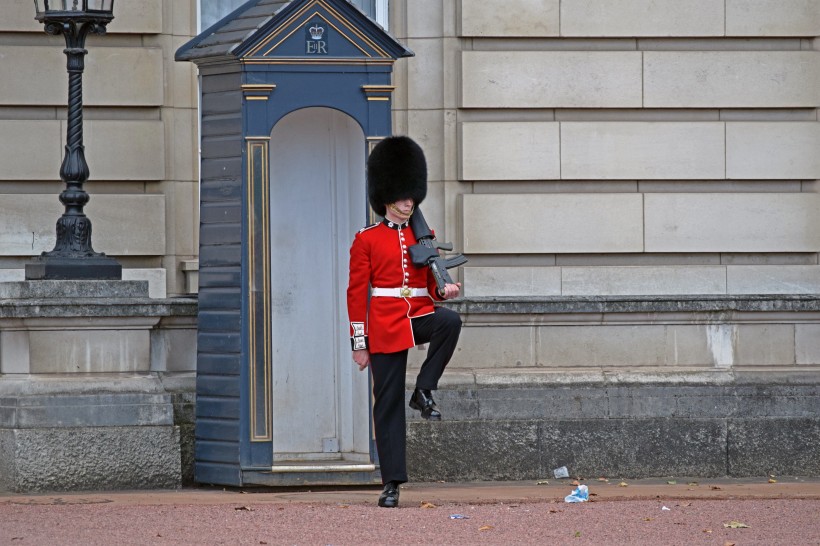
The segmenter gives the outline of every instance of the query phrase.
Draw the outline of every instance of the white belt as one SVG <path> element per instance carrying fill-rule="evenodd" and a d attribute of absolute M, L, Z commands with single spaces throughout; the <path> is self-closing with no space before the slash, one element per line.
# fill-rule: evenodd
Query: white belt
<path fill-rule="evenodd" d="M 422 297 L 429 296 L 428 288 L 373 288 L 371 292 L 372 296 L 387 297 Z"/>

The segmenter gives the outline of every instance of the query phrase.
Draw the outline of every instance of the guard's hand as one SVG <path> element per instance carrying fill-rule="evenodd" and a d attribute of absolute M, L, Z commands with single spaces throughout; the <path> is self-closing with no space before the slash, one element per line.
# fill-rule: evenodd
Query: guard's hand
<path fill-rule="evenodd" d="M 441 297 L 446 300 L 456 298 L 458 297 L 460 293 L 461 283 L 457 283 L 453 284 L 446 284 L 444 288 L 444 292 Z"/>
<path fill-rule="evenodd" d="M 370 355 L 368 349 L 362 349 L 360 350 L 353 350 L 352 354 L 354 362 L 358 365 L 360 372 L 367 368 L 370 364 Z"/>

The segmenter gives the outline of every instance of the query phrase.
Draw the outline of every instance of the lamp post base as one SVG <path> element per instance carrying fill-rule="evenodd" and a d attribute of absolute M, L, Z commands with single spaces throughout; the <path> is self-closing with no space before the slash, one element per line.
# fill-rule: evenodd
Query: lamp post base
<path fill-rule="evenodd" d="M 78 280 L 85 279 L 108 280 L 122 280 L 122 266 L 113 258 L 102 256 L 96 257 L 75 258 L 53 257 L 41 257 L 30 263 L 25 264 L 25 280 Z"/>

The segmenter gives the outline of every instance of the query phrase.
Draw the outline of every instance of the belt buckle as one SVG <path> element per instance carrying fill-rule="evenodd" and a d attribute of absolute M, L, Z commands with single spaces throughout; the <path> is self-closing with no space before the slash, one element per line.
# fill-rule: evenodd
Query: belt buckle
<path fill-rule="evenodd" d="M 403 287 L 400 292 L 402 297 L 409 297 L 411 294 L 411 289 L 407 287 Z"/>

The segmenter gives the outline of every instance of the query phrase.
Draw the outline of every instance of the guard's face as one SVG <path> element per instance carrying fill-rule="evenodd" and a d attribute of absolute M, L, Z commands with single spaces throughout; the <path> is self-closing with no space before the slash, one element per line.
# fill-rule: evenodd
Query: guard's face
<path fill-rule="evenodd" d="M 388 209 L 395 215 L 403 220 L 409 219 L 414 209 L 414 203 L 413 199 L 402 199 L 388 205 Z"/>

